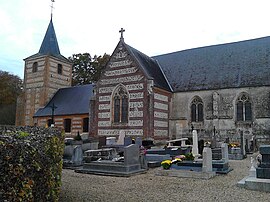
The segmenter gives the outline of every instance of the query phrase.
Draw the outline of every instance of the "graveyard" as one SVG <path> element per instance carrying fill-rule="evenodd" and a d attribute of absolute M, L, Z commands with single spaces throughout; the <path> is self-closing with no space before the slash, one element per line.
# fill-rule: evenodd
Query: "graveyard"
<path fill-rule="evenodd" d="M 260 201 L 266 201 L 270 191 L 269 166 L 270 164 L 269 151 L 270 146 L 265 145 L 261 146 L 258 152 L 250 153 L 247 154 L 243 147 L 231 146 L 229 147 L 227 143 L 220 143 L 218 147 L 213 148 L 207 143 L 203 146 L 202 154 L 199 153 L 198 140 L 191 144 L 187 144 L 187 138 L 183 138 L 176 140 L 169 140 L 164 147 L 156 146 L 149 147 L 142 152 L 141 148 L 143 144 L 142 138 L 132 139 L 121 134 L 118 139 L 110 137 L 105 139 L 99 140 L 98 144 L 92 142 L 87 149 L 82 150 L 83 144 L 80 147 L 81 151 L 76 153 L 78 145 L 74 147 L 75 156 L 81 154 L 79 158 L 72 155 L 70 159 L 76 159 L 80 162 L 74 162 L 72 166 L 63 170 L 63 180 L 62 191 L 60 197 L 60 201 L 86 200 L 95 201 L 176 201 L 180 196 L 182 200 L 195 201 L 228 201 L 228 198 L 234 197 L 236 201 L 245 201 L 248 199 Z M 163 162 L 170 162 L 168 167 L 163 166 Z M 196 132 L 194 129 L 192 137 L 196 140 Z M 232 158 L 228 157 L 232 154 L 237 154 Z M 175 142 L 181 143 L 176 146 L 174 144 Z M 83 190 L 88 193 L 86 195 Z M 101 143 L 102 147 L 98 146 Z"/>

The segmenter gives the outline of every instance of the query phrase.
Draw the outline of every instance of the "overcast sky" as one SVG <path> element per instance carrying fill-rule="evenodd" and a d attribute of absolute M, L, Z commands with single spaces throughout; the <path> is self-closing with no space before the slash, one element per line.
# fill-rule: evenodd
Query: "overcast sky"
<path fill-rule="evenodd" d="M 266 36 L 270 36 L 270 0 L 264 0 L 144 0 L 55 0 L 53 12 L 53 21 L 61 53 L 65 58 L 77 53 L 87 52 L 93 55 L 111 54 L 119 41 L 120 36 L 119 31 L 122 26 L 125 30 L 124 37 L 126 43 L 146 54 L 152 56 L 193 48 L 257 38 Z M 51 0 L 0 0 L 0 69 L 17 75 L 23 78 L 24 63 L 23 59 L 38 52 L 50 20 L 51 10 Z"/>

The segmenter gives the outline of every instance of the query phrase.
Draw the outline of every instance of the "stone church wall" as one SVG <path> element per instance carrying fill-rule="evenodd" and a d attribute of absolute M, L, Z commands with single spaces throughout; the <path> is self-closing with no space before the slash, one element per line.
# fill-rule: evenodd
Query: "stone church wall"
<path fill-rule="evenodd" d="M 270 100 L 269 96 L 270 94 L 270 87 L 251 87 L 249 88 L 227 89 L 203 91 L 183 92 L 174 93 L 172 103 L 170 118 L 170 129 L 169 133 L 171 138 L 187 137 L 191 137 L 191 126 L 198 130 L 199 139 L 212 140 L 214 132 L 214 126 L 215 128 L 215 136 L 218 141 L 225 141 L 227 137 L 231 141 L 240 141 L 240 135 L 241 131 L 250 142 L 253 138 L 257 138 L 258 144 L 261 142 L 265 142 L 269 141 L 270 133 L 270 112 L 269 108 Z M 252 108 L 252 121 L 240 122 L 236 121 L 236 103 L 238 98 L 242 93 L 246 93 L 249 97 Z M 202 122 L 191 122 L 191 105 L 192 99 L 196 96 L 200 97 L 203 103 L 203 107 L 204 117 Z"/>

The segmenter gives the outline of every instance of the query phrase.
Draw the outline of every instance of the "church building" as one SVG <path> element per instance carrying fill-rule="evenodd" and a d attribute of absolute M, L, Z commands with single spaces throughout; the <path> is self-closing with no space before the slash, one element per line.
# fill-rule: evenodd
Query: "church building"
<path fill-rule="evenodd" d="M 191 137 L 191 130 L 195 128 L 198 132 L 198 139 L 210 141 L 216 140 L 221 141 L 240 142 L 240 136 L 244 137 L 247 145 L 251 146 L 255 142 L 270 142 L 270 86 L 270 37 L 266 37 L 243 41 L 197 48 L 150 57 L 125 43 L 123 35 L 124 30 L 120 29 L 121 35 L 120 40 L 110 58 L 100 79 L 97 83 L 83 86 L 70 87 L 72 65 L 60 52 L 51 20 L 42 44 L 38 53 L 25 59 L 25 67 L 24 92 L 22 101 L 18 104 L 17 124 L 44 126 L 51 121 L 53 111 L 56 126 L 64 129 L 69 134 L 74 136 L 76 132 L 85 133 L 91 137 L 115 137 L 124 132 L 126 136 L 139 137 L 156 141 L 162 141 L 184 137 Z"/>

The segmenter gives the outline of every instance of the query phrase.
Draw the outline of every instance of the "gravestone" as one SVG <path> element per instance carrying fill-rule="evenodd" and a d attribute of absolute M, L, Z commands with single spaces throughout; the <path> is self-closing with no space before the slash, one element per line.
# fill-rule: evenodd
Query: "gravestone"
<path fill-rule="evenodd" d="M 224 162 L 224 163 L 228 163 L 229 160 L 228 147 L 227 143 L 222 143 L 221 147 L 222 159 Z"/>
<path fill-rule="evenodd" d="M 142 138 L 141 137 L 137 137 L 135 140 L 135 144 L 141 146 L 142 146 Z"/>
<path fill-rule="evenodd" d="M 262 156 L 262 160 L 257 169 L 256 168 L 256 172 L 257 178 L 268 179 L 270 179 L 270 145 L 262 145 L 261 147 L 260 145 L 259 151 Z"/>
<path fill-rule="evenodd" d="M 83 157 L 82 146 L 80 145 L 76 145 L 74 148 L 72 158 L 71 160 L 72 162 L 75 166 L 79 166 L 82 165 Z"/>
<path fill-rule="evenodd" d="M 125 131 L 124 130 L 120 130 L 118 139 L 116 143 L 118 145 L 124 145 L 125 133 Z"/>
<path fill-rule="evenodd" d="M 116 141 L 116 137 L 107 137 L 106 140 L 106 146 L 113 145 L 115 145 Z"/>
<path fill-rule="evenodd" d="M 124 137 L 124 146 L 128 146 L 128 145 L 132 144 L 132 138 L 130 137 Z"/>
<path fill-rule="evenodd" d="M 198 157 L 199 153 L 198 152 L 198 140 L 197 131 L 195 130 L 192 131 L 193 137 L 193 141 L 192 150 L 192 154 L 196 157 L 194 158 Z"/>
<path fill-rule="evenodd" d="M 104 136 L 102 136 L 98 138 L 99 144 L 98 142 L 98 147 L 101 148 L 105 146 L 106 146 L 106 137 Z"/>
<path fill-rule="evenodd" d="M 204 147 L 203 152 L 203 157 L 202 172 L 211 172 L 213 171 L 212 164 L 212 152 L 211 148 L 207 147 Z"/>

